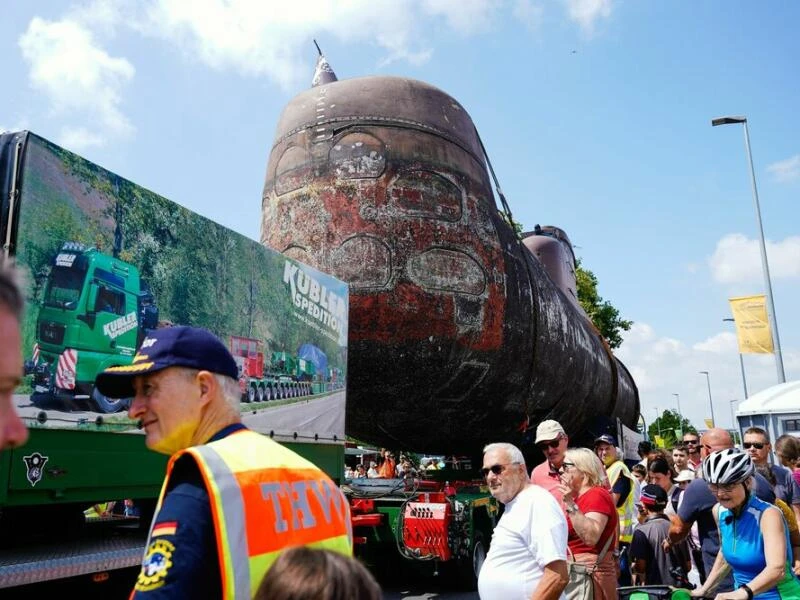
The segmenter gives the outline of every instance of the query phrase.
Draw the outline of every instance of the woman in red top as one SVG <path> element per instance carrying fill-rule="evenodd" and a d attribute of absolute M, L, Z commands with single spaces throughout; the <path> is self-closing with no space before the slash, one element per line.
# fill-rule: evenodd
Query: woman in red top
<path fill-rule="evenodd" d="M 591 451 L 584 448 L 572 448 L 567 450 L 561 470 L 561 484 L 559 488 L 563 498 L 568 524 L 568 549 L 574 560 L 591 566 L 597 564 L 593 576 L 595 600 L 612 600 L 617 598 L 617 566 L 614 554 L 616 546 L 616 537 L 619 531 L 617 511 L 611 493 L 602 485 L 603 477 L 602 468 Z M 599 558 L 605 547 L 605 554 Z"/>

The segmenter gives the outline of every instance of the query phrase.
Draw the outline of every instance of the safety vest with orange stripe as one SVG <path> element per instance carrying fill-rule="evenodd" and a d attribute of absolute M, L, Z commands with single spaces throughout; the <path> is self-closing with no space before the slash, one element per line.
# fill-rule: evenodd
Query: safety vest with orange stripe
<path fill-rule="evenodd" d="M 301 545 L 328 549 L 352 556 L 352 532 L 348 502 L 334 482 L 314 464 L 265 436 L 246 429 L 241 429 L 221 439 L 177 452 L 170 459 L 156 512 L 160 509 L 173 467 L 178 459 L 185 454 L 191 454 L 199 467 L 209 494 L 220 562 L 222 597 L 226 599 L 249 599 L 254 595 L 263 577 L 281 551 L 287 547 Z"/>

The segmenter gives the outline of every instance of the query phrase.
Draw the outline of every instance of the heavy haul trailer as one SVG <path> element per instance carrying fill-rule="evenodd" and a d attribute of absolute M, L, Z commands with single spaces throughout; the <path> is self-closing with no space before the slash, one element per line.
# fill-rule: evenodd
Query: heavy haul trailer
<path fill-rule="evenodd" d="M 205 327 L 226 341 L 233 336 L 262 340 L 270 352 L 292 351 L 311 345 L 326 355 L 329 366 L 345 371 L 349 291 L 344 283 L 268 249 L 124 179 L 30 132 L 0 134 L 1 236 L 4 254 L 13 256 L 27 275 L 27 307 L 22 325 L 24 354 L 30 374 L 13 398 L 31 431 L 25 447 L 0 453 L 0 589 L 70 577 L 118 573 L 141 562 L 147 530 L 165 470 L 166 457 L 145 449 L 143 435 L 122 411 L 127 399 L 99 398 L 92 388 L 95 374 L 107 366 L 129 364 L 147 329 L 179 323 Z M 288 445 L 340 481 L 344 462 L 345 390 L 317 391 L 312 395 L 242 405 L 244 423 Z M 118 516 L 87 520 L 83 511 L 97 502 L 133 499 L 142 514 L 137 518 Z M 324 305 L 309 291 L 326 289 Z"/>
<path fill-rule="evenodd" d="M 496 185 L 503 210 L 495 203 L 487 155 L 470 116 L 457 100 L 427 83 L 396 77 L 363 77 L 339 81 L 321 56 L 312 86 L 289 101 L 278 122 L 262 196 L 261 242 L 350 283 L 350 328 L 348 350 L 348 434 L 375 445 L 440 454 L 465 454 L 478 461 L 485 443 L 515 441 L 534 462 L 542 458 L 531 442 L 537 424 L 545 419 L 558 419 L 576 443 L 625 425 L 634 429 L 640 413 L 638 392 L 632 377 L 577 303 L 574 253 L 565 232 L 555 227 L 542 227 L 523 235 L 516 233 L 508 204 Z M 481 561 L 497 510 L 485 495 L 469 496 L 477 487 L 468 481 L 455 485 L 455 495 L 445 493 L 445 481 L 439 483 L 410 501 L 398 492 L 353 500 L 357 550 L 367 556 L 375 544 L 396 545 L 404 557 L 449 563 L 455 557 L 474 569 Z"/>

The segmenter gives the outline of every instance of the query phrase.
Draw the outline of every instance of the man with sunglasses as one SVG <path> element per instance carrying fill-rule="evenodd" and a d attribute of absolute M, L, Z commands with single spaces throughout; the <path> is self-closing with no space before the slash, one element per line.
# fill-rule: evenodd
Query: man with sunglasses
<path fill-rule="evenodd" d="M 757 472 L 764 476 L 771 485 L 776 497 L 782 500 L 793 509 L 796 519 L 800 521 L 800 489 L 794 479 L 791 471 L 784 467 L 770 463 L 769 459 L 772 448 L 768 433 L 760 427 L 751 427 L 744 432 L 743 441 L 744 450 L 749 454 Z"/>
<path fill-rule="evenodd" d="M 488 554 L 479 574 L 478 589 L 481 600 L 506 600 L 510 598 L 523 598 L 555 600 L 564 598 L 563 591 L 569 580 L 566 561 L 567 549 L 567 523 L 563 512 L 551 494 L 530 482 L 522 453 L 516 446 L 506 443 L 496 443 L 485 446 L 482 473 L 491 494 L 504 505 L 504 511 L 494 530 Z"/>
<path fill-rule="evenodd" d="M 705 576 L 710 572 L 720 548 L 719 532 L 712 510 L 717 501 L 716 497 L 710 490 L 707 482 L 701 478 L 696 478 L 683 492 L 677 515 L 673 519 L 668 539 L 663 546 L 666 551 L 683 541 L 689 533 L 694 522 L 698 523 L 698 532 L 702 554 L 702 564 L 696 564 L 701 576 L 701 582 L 705 582 Z M 720 428 L 711 428 L 702 437 L 702 457 L 733 447 L 733 442 L 728 431 Z M 754 493 L 763 500 L 772 503 L 774 495 L 767 481 L 756 473 Z M 716 591 L 719 593 L 733 590 L 733 579 L 730 573 L 719 584 Z"/>
<path fill-rule="evenodd" d="M 697 433 L 686 432 L 683 437 L 683 444 L 686 446 L 688 455 L 688 463 L 693 470 L 697 471 L 702 462 L 699 443 L 700 439 Z"/>
<path fill-rule="evenodd" d="M 540 423 L 536 431 L 535 445 L 544 453 L 545 460 L 534 468 L 531 473 L 531 482 L 550 492 L 563 510 L 563 498 L 559 490 L 560 482 L 560 469 L 562 468 L 569 442 L 568 437 L 560 423 L 554 420 L 545 420 Z"/>

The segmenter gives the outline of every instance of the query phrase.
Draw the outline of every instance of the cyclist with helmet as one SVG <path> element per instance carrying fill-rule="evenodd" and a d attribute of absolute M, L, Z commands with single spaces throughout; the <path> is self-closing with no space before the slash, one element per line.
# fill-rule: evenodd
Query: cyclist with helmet
<path fill-rule="evenodd" d="M 736 449 L 730 448 L 710 454 L 702 464 L 703 477 L 719 503 L 712 510 L 719 528 L 721 543 L 721 550 L 705 583 L 691 594 L 696 597 L 706 597 L 725 574 L 732 569 L 735 583 L 735 590 L 716 595 L 717 600 L 788 599 L 800 600 L 800 583 L 791 572 L 791 553 L 787 526 L 779 509 L 759 499 L 753 492 L 754 465 L 750 456 Z"/>

